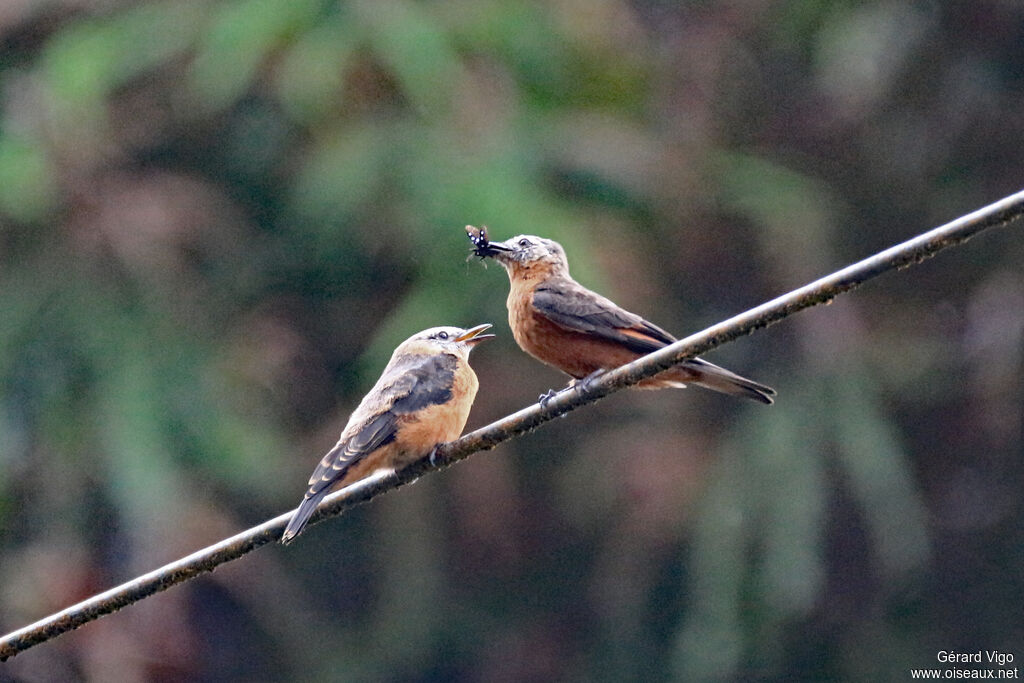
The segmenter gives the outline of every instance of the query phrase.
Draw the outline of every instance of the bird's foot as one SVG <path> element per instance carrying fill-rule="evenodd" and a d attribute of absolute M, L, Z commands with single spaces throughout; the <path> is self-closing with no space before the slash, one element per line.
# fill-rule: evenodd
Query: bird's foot
<path fill-rule="evenodd" d="M 432 449 L 432 450 L 429 456 L 428 461 L 432 467 L 437 467 L 437 458 L 438 448 L 436 447 Z"/>
<path fill-rule="evenodd" d="M 606 372 L 604 369 L 598 369 L 580 379 L 571 381 L 570 385 L 577 393 L 581 393 L 585 391 L 590 391 L 593 381 Z"/>
<path fill-rule="evenodd" d="M 542 394 L 538 397 L 538 402 L 542 408 L 546 408 L 551 399 L 552 399 L 565 389 L 557 391 L 553 389 L 549 389 L 546 393 Z"/>

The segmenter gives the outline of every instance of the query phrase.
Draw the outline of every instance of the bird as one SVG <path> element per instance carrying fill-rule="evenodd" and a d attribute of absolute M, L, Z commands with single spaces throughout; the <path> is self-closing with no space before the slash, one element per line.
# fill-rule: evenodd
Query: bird
<path fill-rule="evenodd" d="M 479 387 L 478 378 L 468 362 L 470 352 L 478 344 L 496 335 L 483 333 L 493 326 L 485 323 L 468 329 L 447 326 L 430 328 L 413 335 L 396 348 L 382 374 L 351 415 L 337 443 L 320 461 L 309 480 L 304 498 L 292 515 L 281 538 L 282 544 L 288 544 L 301 532 L 322 499 L 329 493 L 342 488 L 382 470 L 396 470 L 434 451 L 439 444 L 452 440 L 461 434 Z"/>
<path fill-rule="evenodd" d="M 570 386 L 588 382 L 603 372 L 620 366 L 677 341 L 675 337 L 660 327 L 617 305 L 607 298 L 586 288 L 571 277 L 565 249 L 556 241 L 532 235 L 519 235 L 503 242 L 489 242 L 486 229 L 465 226 L 478 257 L 494 259 L 508 272 L 510 287 L 507 303 L 509 325 L 515 340 L 527 354 L 571 376 Z M 699 358 L 691 358 L 635 385 L 640 389 L 680 388 L 690 384 L 768 404 L 773 403 L 774 389 Z M 556 392 L 550 391 L 540 399 L 545 404 Z"/>

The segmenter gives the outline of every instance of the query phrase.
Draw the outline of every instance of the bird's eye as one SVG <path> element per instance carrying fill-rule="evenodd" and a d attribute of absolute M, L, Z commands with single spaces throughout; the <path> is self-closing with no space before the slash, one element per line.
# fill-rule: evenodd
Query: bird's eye
<path fill-rule="evenodd" d="M 522 247 L 525 247 L 530 246 L 531 242 L 528 239 L 524 238 L 519 240 L 518 245 Z"/>
<path fill-rule="evenodd" d="M 441 340 L 447 340 L 448 338 L 448 333 L 444 331 L 443 331 L 436 333 L 436 338 L 440 339 Z"/>

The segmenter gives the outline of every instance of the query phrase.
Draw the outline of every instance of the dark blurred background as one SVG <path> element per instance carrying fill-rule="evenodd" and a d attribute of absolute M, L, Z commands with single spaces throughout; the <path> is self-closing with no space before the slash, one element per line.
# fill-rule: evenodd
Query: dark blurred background
<path fill-rule="evenodd" d="M 496 240 L 527 231 L 563 241 L 577 279 L 682 336 L 1020 189 L 1024 182 L 1024 6 L 1015 0 L 878 1 L 438 0 L 132 2 L 112 0 L 4 0 L 0 12 L 0 622 L 4 633 L 289 509 L 300 500 L 306 479 L 400 340 L 429 325 L 493 322 L 500 337 L 473 354 L 482 387 L 468 425 L 472 429 L 518 409 L 566 379 L 517 349 L 505 323 L 506 275 L 469 260 L 464 224 L 487 224 Z M 32 681 L 471 680 L 906 680 L 910 667 L 936 666 L 936 651 L 998 649 L 1024 660 L 1024 467 L 1021 462 L 1024 332 L 1024 242 L 1020 225 L 1001 229 L 706 356 L 779 389 L 771 409 L 698 390 L 623 393 L 308 531 L 290 548 L 271 547 L 0 664 L 0 677 Z"/>

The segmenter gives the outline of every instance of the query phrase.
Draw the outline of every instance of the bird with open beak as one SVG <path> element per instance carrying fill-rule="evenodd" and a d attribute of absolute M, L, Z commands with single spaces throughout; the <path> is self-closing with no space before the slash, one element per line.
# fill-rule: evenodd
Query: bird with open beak
<path fill-rule="evenodd" d="M 530 235 L 519 235 L 503 242 L 490 242 L 485 228 L 466 227 L 477 257 L 495 259 L 507 272 L 511 283 L 507 303 L 509 324 L 516 341 L 525 352 L 579 380 L 589 379 L 604 371 L 618 367 L 675 342 L 676 338 L 661 328 L 581 285 L 570 276 L 566 253 L 560 244 L 552 240 Z M 701 359 L 694 357 L 637 384 L 638 388 L 652 389 L 696 385 L 720 392 L 771 404 L 776 393 L 773 389 Z"/>
<path fill-rule="evenodd" d="M 482 324 L 468 329 L 453 327 L 434 327 L 415 334 L 397 347 L 379 379 L 352 414 L 336 445 L 322 459 L 309 480 L 307 492 L 285 529 L 281 541 L 286 544 L 301 532 L 320 502 L 326 495 L 382 470 L 396 470 L 432 452 L 440 444 L 454 439 L 462 433 L 479 386 L 477 376 L 468 363 L 470 353 L 477 344 L 495 336 L 483 333 L 492 325 Z"/>

